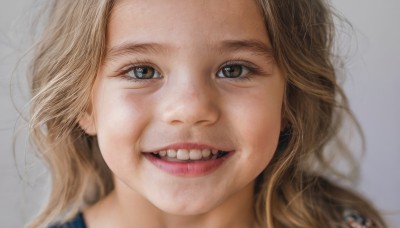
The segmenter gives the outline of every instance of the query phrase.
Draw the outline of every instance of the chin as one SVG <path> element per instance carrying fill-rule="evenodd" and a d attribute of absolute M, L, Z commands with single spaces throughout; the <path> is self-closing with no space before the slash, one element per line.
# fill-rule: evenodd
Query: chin
<path fill-rule="evenodd" d="M 203 196 L 203 195 L 195 198 L 193 197 L 172 197 L 168 199 L 167 197 L 162 197 L 162 199 L 156 199 L 152 200 L 152 204 L 160 210 L 168 214 L 180 216 L 191 216 L 203 214 L 209 212 L 219 206 L 219 202 L 214 201 L 209 198 Z"/>

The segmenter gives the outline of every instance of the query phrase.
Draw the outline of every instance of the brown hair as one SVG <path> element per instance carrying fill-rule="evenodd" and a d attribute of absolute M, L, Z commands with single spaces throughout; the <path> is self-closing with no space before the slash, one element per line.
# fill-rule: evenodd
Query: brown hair
<path fill-rule="evenodd" d="M 346 98 L 337 81 L 337 76 L 332 61 L 332 50 L 334 30 L 333 14 L 328 3 L 323 0 L 258 0 L 273 48 L 276 61 L 285 74 L 286 84 L 284 103 L 284 116 L 285 130 L 282 132 L 277 152 L 265 170 L 257 179 L 255 204 L 258 222 L 263 226 L 274 227 L 334 227 L 343 225 L 343 212 L 347 207 L 356 210 L 373 221 L 376 227 L 387 227 L 379 215 L 368 202 L 357 195 L 332 183 L 322 176 L 314 164 L 320 164 L 320 167 L 333 171 L 324 154 L 324 146 L 337 135 L 341 120 L 341 114 L 345 112 L 350 114 Z M 49 10 L 50 14 L 49 20 L 42 37 L 36 48 L 30 71 L 32 87 L 31 124 L 31 138 L 41 156 L 46 160 L 52 175 L 52 192 L 47 206 L 32 223 L 31 227 L 46 226 L 64 213 L 64 221 L 75 215 L 81 207 L 98 201 L 113 189 L 112 175 L 99 153 L 96 137 L 87 135 L 79 126 L 78 119 L 88 107 L 91 88 L 105 51 L 105 37 L 108 18 L 113 4 L 113 0 L 100 0 L 96 1 L 83 0 L 79 1 L 54 1 Z"/>

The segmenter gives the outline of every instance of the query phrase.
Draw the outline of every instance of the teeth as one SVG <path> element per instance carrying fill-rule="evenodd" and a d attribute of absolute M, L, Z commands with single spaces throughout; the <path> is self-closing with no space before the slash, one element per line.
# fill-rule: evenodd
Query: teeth
<path fill-rule="evenodd" d="M 218 150 L 202 149 L 203 150 L 197 149 L 189 149 L 191 150 L 185 149 L 180 149 L 176 150 L 172 149 L 167 149 L 169 150 L 158 151 L 160 152 L 154 152 L 154 154 L 158 154 L 161 157 L 166 157 L 174 159 L 186 161 L 187 160 L 196 160 L 207 159 L 216 158 L 217 153 L 218 155 Z"/>
<path fill-rule="evenodd" d="M 167 152 L 168 157 L 173 158 L 175 158 L 177 154 L 177 151 L 175 150 L 169 149 Z"/>
<path fill-rule="evenodd" d="M 190 150 L 189 156 L 190 158 L 190 160 L 200 160 L 202 158 L 202 154 L 201 150 L 193 149 L 195 150 Z"/>
<path fill-rule="evenodd" d="M 210 156 L 211 152 L 211 151 L 207 149 L 203 149 L 202 152 L 202 156 L 205 157 L 205 158 Z"/>
<path fill-rule="evenodd" d="M 177 159 L 182 160 L 189 160 L 190 158 L 189 151 L 185 149 L 179 149 L 176 154 Z"/>

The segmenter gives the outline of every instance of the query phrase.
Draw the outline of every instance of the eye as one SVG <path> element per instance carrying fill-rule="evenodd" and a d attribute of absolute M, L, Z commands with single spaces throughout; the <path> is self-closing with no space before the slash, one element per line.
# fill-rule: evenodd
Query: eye
<path fill-rule="evenodd" d="M 226 64 L 228 65 L 224 65 L 217 73 L 217 76 L 221 78 L 236 78 L 240 77 L 249 73 L 249 69 L 246 67 L 242 65 L 238 64 Z"/>
<path fill-rule="evenodd" d="M 127 70 L 125 74 L 130 77 L 136 79 L 149 79 L 160 78 L 161 76 L 161 74 L 151 66 L 134 66 Z"/>

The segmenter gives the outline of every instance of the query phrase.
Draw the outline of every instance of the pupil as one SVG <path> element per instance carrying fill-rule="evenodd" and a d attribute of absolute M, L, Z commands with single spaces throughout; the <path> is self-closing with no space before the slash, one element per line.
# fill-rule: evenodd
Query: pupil
<path fill-rule="evenodd" d="M 233 66 L 228 66 L 224 67 L 224 72 L 226 77 L 235 78 L 240 76 L 242 72 L 242 67 L 239 65 L 231 65 Z"/>
<path fill-rule="evenodd" d="M 152 68 L 146 67 L 136 67 L 135 70 L 135 76 L 140 79 L 147 79 L 152 78 L 154 74 L 154 70 L 150 69 Z"/>

